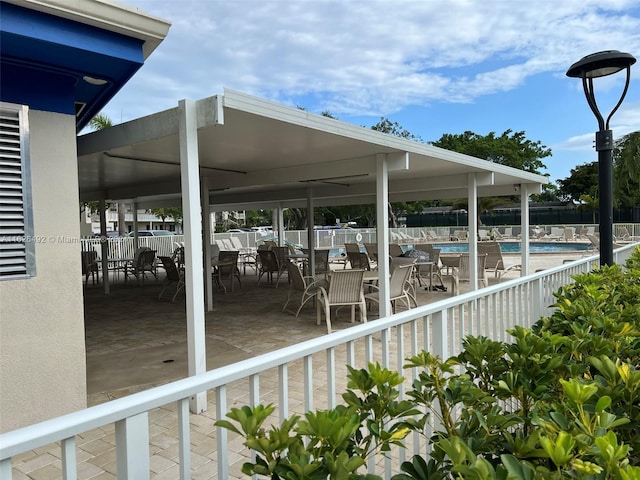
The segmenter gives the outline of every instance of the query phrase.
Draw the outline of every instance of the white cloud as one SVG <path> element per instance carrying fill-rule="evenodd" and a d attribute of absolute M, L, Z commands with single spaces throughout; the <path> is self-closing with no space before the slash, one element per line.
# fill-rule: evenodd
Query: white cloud
<path fill-rule="evenodd" d="M 173 23 L 167 38 L 122 93 L 136 90 L 136 101 L 128 102 L 129 118 L 172 106 L 181 98 L 201 98 L 220 92 L 226 87 L 285 102 L 308 95 L 316 99 L 317 105 L 306 105 L 315 110 L 328 109 L 338 115 L 387 115 L 411 105 L 427 105 L 433 102 L 471 102 L 481 96 L 519 88 L 529 77 L 542 73 L 563 74 L 567 67 L 585 53 L 600 50 L 605 46 L 640 53 L 640 17 L 628 15 L 630 8 L 639 6 L 637 0 L 495 1 L 478 3 L 470 0 L 429 1 L 310 1 L 258 0 L 214 1 L 126 0 L 127 4 L 137 6 Z"/>

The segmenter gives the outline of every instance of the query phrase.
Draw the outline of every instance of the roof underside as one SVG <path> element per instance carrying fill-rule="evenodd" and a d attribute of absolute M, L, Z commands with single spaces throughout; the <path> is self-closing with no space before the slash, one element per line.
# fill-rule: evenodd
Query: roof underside
<path fill-rule="evenodd" d="M 456 153 L 403 139 L 231 91 L 196 102 L 198 117 L 198 147 L 201 176 L 207 179 L 211 193 L 210 202 L 216 209 L 267 208 L 271 205 L 304 206 L 310 188 L 316 205 L 368 204 L 375 202 L 377 158 L 387 158 L 389 167 L 389 192 L 391 201 L 461 198 L 468 196 L 469 174 L 476 174 L 479 196 L 514 195 L 517 185 L 528 184 L 534 193 L 547 178 Z M 78 143 L 80 192 L 83 201 L 103 198 L 110 200 L 136 199 L 143 204 L 152 197 L 155 204 L 175 202 L 180 192 L 179 107 L 80 137 Z"/>

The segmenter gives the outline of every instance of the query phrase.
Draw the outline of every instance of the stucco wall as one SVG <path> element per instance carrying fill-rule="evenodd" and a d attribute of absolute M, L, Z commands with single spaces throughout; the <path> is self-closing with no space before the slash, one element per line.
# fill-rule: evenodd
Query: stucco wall
<path fill-rule="evenodd" d="M 86 370 L 79 235 L 78 206 L 78 192 L 75 120 L 73 116 L 30 110 L 30 143 L 36 265 L 36 277 L 26 280 L 6 280 L 0 282 L 0 431 L 7 431 L 86 407 Z"/>

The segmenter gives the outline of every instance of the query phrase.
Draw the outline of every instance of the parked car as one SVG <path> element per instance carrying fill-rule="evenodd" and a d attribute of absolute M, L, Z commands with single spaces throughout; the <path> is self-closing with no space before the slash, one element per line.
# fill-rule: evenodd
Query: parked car
<path fill-rule="evenodd" d="M 139 230 L 138 232 L 138 236 L 167 236 L 174 235 L 174 232 L 169 231 L 165 230 Z M 134 236 L 134 232 L 129 232 L 127 236 L 132 237 Z"/>
<path fill-rule="evenodd" d="M 273 228 L 270 226 L 259 226 L 255 227 L 251 227 L 251 231 L 259 233 L 262 237 L 267 236 L 265 235 L 273 234 Z"/>
<path fill-rule="evenodd" d="M 109 238 L 115 238 L 119 237 L 119 233 L 116 231 L 107 231 L 106 233 L 106 237 Z M 101 232 L 96 232 L 91 236 L 94 238 L 100 238 L 103 236 L 99 233 Z"/>
<path fill-rule="evenodd" d="M 227 230 L 226 234 L 227 233 L 243 233 L 252 232 L 252 229 L 250 228 L 241 227 L 239 228 L 234 228 Z"/>

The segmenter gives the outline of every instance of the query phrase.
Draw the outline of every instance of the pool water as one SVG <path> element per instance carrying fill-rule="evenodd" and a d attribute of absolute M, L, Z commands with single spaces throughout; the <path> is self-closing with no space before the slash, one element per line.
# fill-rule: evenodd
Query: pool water
<path fill-rule="evenodd" d="M 587 251 L 593 245 L 585 243 L 548 242 L 530 242 L 529 247 L 531 253 L 559 253 L 573 251 Z M 435 245 L 436 248 L 441 248 L 441 253 L 464 252 L 468 252 L 468 243 L 448 243 Z M 518 242 L 499 242 L 503 253 L 521 253 L 521 244 Z"/>
<path fill-rule="evenodd" d="M 592 248 L 592 244 L 585 243 L 549 242 L 530 242 L 529 247 L 531 253 L 558 253 L 567 252 L 586 251 Z M 468 243 L 458 242 L 450 243 L 434 244 L 434 247 L 441 249 L 441 253 L 459 253 L 468 252 L 469 247 Z M 502 253 L 521 253 L 521 246 L 520 242 L 512 242 L 504 241 L 500 242 Z M 333 249 L 329 252 L 331 257 L 338 257 L 345 253 L 344 249 Z M 407 245 L 401 245 L 405 251 L 411 247 Z M 366 251 L 363 246 L 361 248 L 362 253 Z"/>

